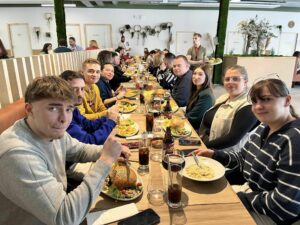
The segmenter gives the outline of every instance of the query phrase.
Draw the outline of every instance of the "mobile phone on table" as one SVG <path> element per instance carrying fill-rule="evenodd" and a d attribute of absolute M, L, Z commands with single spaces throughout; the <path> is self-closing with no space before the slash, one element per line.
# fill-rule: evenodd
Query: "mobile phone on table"
<path fill-rule="evenodd" d="M 127 218 L 118 222 L 118 225 L 154 225 L 160 223 L 160 218 L 159 216 L 153 209 L 149 208 L 137 214 Z"/>
<path fill-rule="evenodd" d="M 126 146 L 130 149 L 135 149 L 139 148 L 139 141 L 134 142 L 122 143 L 122 145 Z"/>
<path fill-rule="evenodd" d="M 198 139 L 179 139 L 179 145 L 184 146 L 199 146 L 201 145 L 201 141 Z"/>

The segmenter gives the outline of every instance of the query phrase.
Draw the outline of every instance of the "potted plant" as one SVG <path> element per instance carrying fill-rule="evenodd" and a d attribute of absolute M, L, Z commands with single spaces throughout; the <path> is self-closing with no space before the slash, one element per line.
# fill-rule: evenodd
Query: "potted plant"
<path fill-rule="evenodd" d="M 255 55 L 260 56 L 266 49 L 270 43 L 272 37 L 278 37 L 274 35 L 272 31 L 272 27 L 266 19 L 260 20 L 259 21 L 257 15 L 254 19 L 246 20 L 241 21 L 238 25 L 238 29 L 244 36 L 245 43 L 244 48 L 244 54 L 248 55 L 250 47 L 255 50 Z"/>

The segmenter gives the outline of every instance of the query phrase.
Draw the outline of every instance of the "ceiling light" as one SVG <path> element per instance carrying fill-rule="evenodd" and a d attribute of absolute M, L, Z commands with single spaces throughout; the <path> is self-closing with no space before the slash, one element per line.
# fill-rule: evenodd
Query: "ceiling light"
<path fill-rule="evenodd" d="M 280 4 L 262 4 L 246 3 L 230 3 L 229 6 L 231 8 L 259 8 L 272 9 L 277 8 L 281 6 Z"/>
<path fill-rule="evenodd" d="M 232 1 L 229 5 L 230 8 L 261 8 L 272 9 L 277 8 L 281 6 L 280 4 L 264 4 L 246 3 L 240 3 Z M 208 8 L 215 8 L 219 7 L 219 3 L 193 3 L 188 2 L 184 3 L 181 3 L 177 6 L 182 7 L 191 7 Z"/>
<path fill-rule="evenodd" d="M 64 4 L 64 6 L 65 8 L 70 7 L 76 7 L 76 4 Z M 54 4 L 41 4 L 42 7 L 54 7 Z"/>
<path fill-rule="evenodd" d="M 219 7 L 219 3 L 201 3 L 187 2 L 183 2 L 185 3 L 181 3 L 177 6 L 182 7 Z"/>

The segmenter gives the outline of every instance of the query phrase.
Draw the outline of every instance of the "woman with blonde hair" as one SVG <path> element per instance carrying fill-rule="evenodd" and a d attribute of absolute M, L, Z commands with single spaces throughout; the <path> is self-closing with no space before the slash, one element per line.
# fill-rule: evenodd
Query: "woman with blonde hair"
<path fill-rule="evenodd" d="M 155 76 L 156 76 L 160 68 L 160 66 L 163 62 L 164 57 L 164 53 L 160 51 L 160 52 L 155 53 L 153 57 L 153 62 L 151 71 L 149 71 L 149 72 Z M 148 69 L 150 70 L 150 68 Z"/>
<path fill-rule="evenodd" d="M 90 40 L 89 45 L 90 46 L 85 49 L 87 50 L 92 50 L 99 49 L 98 44 L 96 40 Z"/>

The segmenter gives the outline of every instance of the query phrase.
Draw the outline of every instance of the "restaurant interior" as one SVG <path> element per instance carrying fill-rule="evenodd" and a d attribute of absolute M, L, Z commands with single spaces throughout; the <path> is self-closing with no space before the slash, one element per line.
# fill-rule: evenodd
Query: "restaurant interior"
<path fill-rule="evenodd" d="M 28 90 L 34 82 L 53 76 L 70 85 L 75 94 L 69 125 L 63 131 L 72 139 L 101 148 L 100 156 L 90 164 L 79 162 L 68 167 L 68 153 L 63 151 L 58 153 L 64 159 L 60 163 L 65 167 L 63 179 L 47 161 L 48 154 L 42 151 L 36 154 L 45 164 L 36 168 L 47 171 L 48 176 L 38 181 L 40 186 L 31 185 L 36 182 L 35 173 L 31 177 L 34 181 L 19 178 L 16 171 L 25 169 L 15 166 L 9 173 L 9 178 L 1 171 L 0 202 L 0 224 L 74 224 L 89 225 L 112 224 L 128 225 L 177 224 L 247 225 L 300 224 L 300 182 L 298 169 L 300 165 L 299 154 L 293 152 L 299 142 L 300 86 L 300 1 L 296 0 L 82 0 L 0 0 L 0 172 L 8 162 L 5 158 L 13 144 L 8 144 L 17 124 L 24 120 L 31 133 L 42 139 L 31 124 L 37 117 L 28 109 L 32 102 L 28 101 Z M 106 143 L 113 139 L 122 149 L 112 163 L 108 164 L 101 155 Z M 69 129 L 74 125 L 75 112 L 86 121 L 102 121 L 94 131 L 88 131 L 93 125 L 84 127 L 82 122 L 80 129 L 86 133 L 79 133 L 73 136 Z M 36 192 L 32 205 L 25 203 L 31 198 L 11 197 L 9 190 L 20 190 L 20 196 Z M 56 182 L 52 190 L 58 194 L 48 193 L 44 185 L 50 177 Z M 79 170 L 83 177 L 72 178 L 68 171 Z M 71 85 L 72 79 L 83 81 L 82 89 Z M 99 98 L 105 110 L 95 110 Z M 271 85 L 264 82 L 269 80 L 275 84 L 262 88 L 258 85 Z M 116 143 L 110 150 L 116 152 L 119 147 Z M 114 79 L 120 79 L 116 87 L 112 85 Z M 31 171 L 37 164 L 28 162 Z M 100 167 L 104 172 L 105 178 L 99 176 Z M 105 57 L 101 54 L 109 54 L 110 59 L 104 62 Z M 34 151 L 42 146 L 37 140 Z M 63 73 L 72 74 L 71 78 L 64 78 Z M 244 180 L 237 186 L 238 175 Z M 17 151 L 22 152 L 22 146 L 16 146 Z M 45 199 L 54 206 L 49 208 Z M 97 89 L 90 100 L 93 88 Z M 265 137 L 262 128 L 269 132 Z M 282 98 L 286 103 L 280 105 Z M 95 140 L 104 137 L 101 142 Z M 69 44 L 73 38 L 74 45 Z"/>

